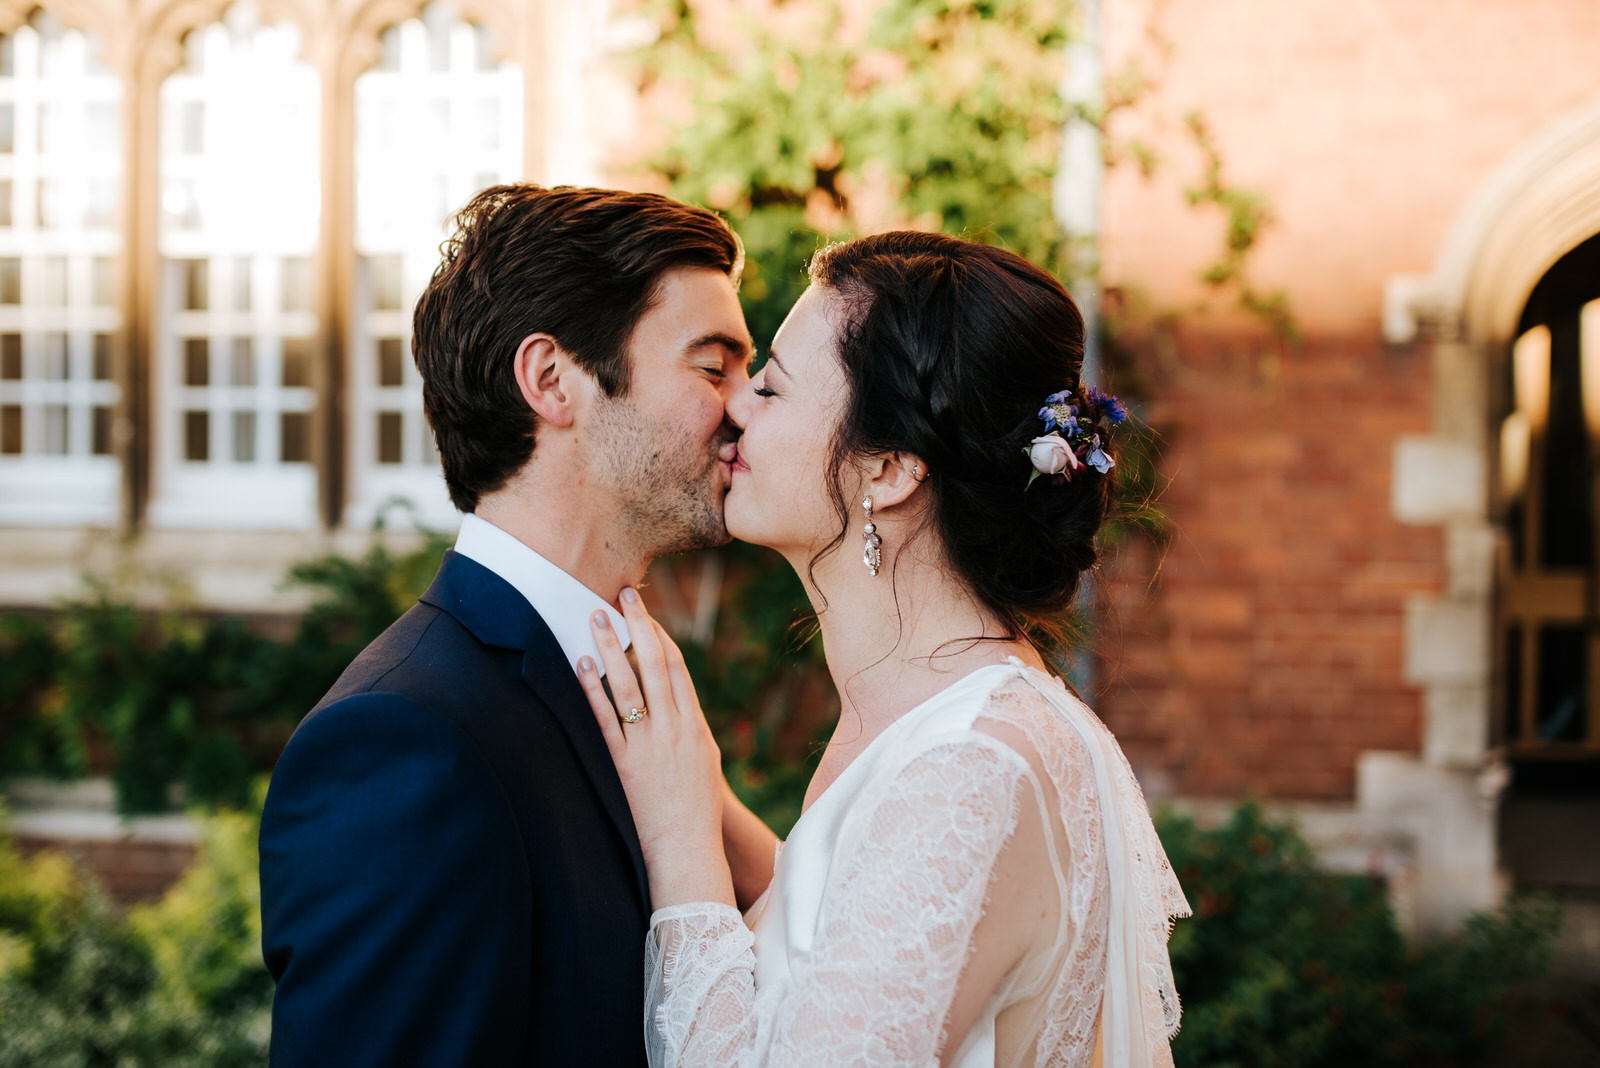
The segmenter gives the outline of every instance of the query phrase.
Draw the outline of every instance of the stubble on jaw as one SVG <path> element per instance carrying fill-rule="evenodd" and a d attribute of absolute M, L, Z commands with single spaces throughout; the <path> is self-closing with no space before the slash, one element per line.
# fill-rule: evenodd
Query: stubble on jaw
<path fill-rule="evenodd" d="M 699 449 L 675 448 L 671 424 L 641 419 L 641 412 L 624 398 L 606 398 L 597 407 L 593 440 L 598 451 L 595 460 L 620 504 L 618 535 L 642 550 L 649 559 L 726 544 L 731 540 L 726 527 L 723 508 L 726 487 L 717 484 L 718 453 L 729 438 L 719 435 Z"/>

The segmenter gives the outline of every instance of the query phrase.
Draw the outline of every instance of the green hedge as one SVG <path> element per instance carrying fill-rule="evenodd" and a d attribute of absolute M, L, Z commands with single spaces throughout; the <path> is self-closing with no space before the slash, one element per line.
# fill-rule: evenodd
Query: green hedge
<path fill-rule="evenodd" d="M 1190 820 L 1167 812 L 1157 824 L 1196 916 L 1177 924 L 1170 944 L 1177 987 L 1184 1003 L 1183 1023 L 1173 1047 L 1177 1064 L 1211 1068 L 1438 1067 L 1469 1063 L 1507 1026 L 1519 987 L 1545 971 L 1560 912 L 1548 902 L 1513 899 L 1496 914 L 1473 916 L 1456 938 L 1407 946 L 1377 879 L 1329 873 L 1316 868 L 1310 847 L 1290 826 L 1266 821 L 1256 805 L 1246 804 L 1218 829 L 1201 830 Z"/>
<path fill-rule="evenodd" d="M 22 861 L 8 836 L 0 835 L 0 1068 L 84 1068 L 101 1065 L 122 1068 L 221 1068 L 264 1064 L 270 1032 L 271 981 L 261 960 L 256 844 L 258 820 L 248 814 L 222 813 L 203 819 L 199 860 L 158 904 L 120 911 L 55 853 Z"/>
<path fill-rule="evenodd" d="M 127 586 L 87 579 L 84 593 L 46 613 L 0 613 L 0 776 L 80 777 L 92 773 L 110 774 L 122 813 L 158 812 L 172 808 L 175 784 L 191 802 L 212 806 L 245 806 L 253 778 L 270 770 L 293 728 L 362 648 L 406 610 L 430 582 L 448 541 L 433 536 L 411 551 L 397 554 L 377 544 L 360 558 L 330 555 L 293 566 L 284 583 L 314 590 L 314 601 L 281 638 L 244 619 L 171 607 L 158 610 L 137 607 Z M 794 640 L 793 625 L 803 613 L 804 592 L 791 570 L 771 551 L 733 545 L 719 551 L 730 571 L 729 596 L 709 645 L 683 640 L 707 713 L 728 758 L 729 776 L 744 798 L 783 832 L 793 823 L 821 740 L 807 736 L 778 746 L 774 735 L 797 714 L 795 693 L 825 694 L 830 686 L 817 644 Z"/>
<path fill-rule="evenodd" d="M 1305 843 L 1290 827 L 1265 821 L 1256 807 L 1244 806 L 1222 827 L 1207 831 L 1170 814 L 1159 821 L 1164 841 L 1197 914 L 1177 925 L 1170 945 L 1185 1018 L 1173 1048 L 1177 1065 L 1197 1068 L 1468 1065 L 1510 1018 L 1516 990 L 1543 967 L 1557 919 L 1552 908 L 1532 902 L 1512 902 L 1495 915 L 1473 917 L 1459 937 L 1407 947 L 1374 879 L 1319 872 Z M 262 963 L 255 845 L 258 821 L 250 814 L 224 813 L 204 818 L 199 861 L 161 902 L 120 913 L 58 857 L 46 854 L 24 863 L 0 828 L 0 1066 L 208 1066 L 214 1068 L 263 1064 L 269 1036 L 271 984 Z"/>
<path fill-rule="evenodd" d="M 161 811 L 170 807 L 172 785 L 181 783 L 190 801 L 237 807 L 246 805 L 253 777 L 270 769 L 294 725 L 309 711 L 358 652 L 409 607 L 431 579 L 447 541 L 431 536 L 418 548 L 399 555 L 377 544 L 359 559 L 331 555 L 293 566 L 285 584 L 310 588 L 315 597 L 285 640 L 276 640 L 241 618 L 170 609 L 151 611 L 135 607 L 128 592 L 102 581 L 86 580 L 86 592 L 46 615 L 15 613 L 0 615 L 0 775 L 80 776 L 105 763 L 116 787 L 119 810 L 128 813 Z"/>

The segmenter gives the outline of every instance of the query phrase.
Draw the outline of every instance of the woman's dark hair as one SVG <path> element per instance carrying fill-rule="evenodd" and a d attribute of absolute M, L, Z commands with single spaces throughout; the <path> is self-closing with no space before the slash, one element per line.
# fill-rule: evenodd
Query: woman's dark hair
<path fill-rule="evenodd" d="M 451 501 L 463 512 L 473 512 L 483 494 L 499 489 L 533 455 L 537 418 L 522 398 L 514 376 L 514 356 L 523 338 L 535 332 L 547 332 L 612 396 L 626 395 L 632 382 L 627 345 L 639 320 L 655 301 L 663 273 L 691 266 L 715 269 L 737 280 L 744 256 L 740 241 L 716 214 L 656 195 L 600 189 L 513 184 L 485 188 L 455 215 L 455 231 L 443 247 L 443 260 L 415 307 L 412 351 L 424 384 L 424 408 L 435 437 Z"/>
<path fill-rule="evenodd" d="M 1064 611 L 1074 598 L 1081 574 L 1097 562 L 1095 539 L 1112 498 L 1113 475 L 1084 467 L 1069 480 L 1046 476 L 1027 488 L 1033 468 L 1027 452 L 1031 440 L 1045 431 L 1038 413 L 1050 394 L 1078 391 L 1085 339 L 1083 316 L 1059 281 L 1021 257 L 998 248 L 932 233 L 894 231 L 819 250 L 809 266 L 811 281 L 841 297 L 844 317 L 837 348 L 850 393 L 830 460 L 843 528 L 837 546 L 851 523 L 853 500 L 844 497 L 844 470 L 855 460 L 878 452 L 907 451 L 927 462 L 931 506 L 928 518 L 950 564 L 978 597 L 1018 637 L 1060 639 Z"/>

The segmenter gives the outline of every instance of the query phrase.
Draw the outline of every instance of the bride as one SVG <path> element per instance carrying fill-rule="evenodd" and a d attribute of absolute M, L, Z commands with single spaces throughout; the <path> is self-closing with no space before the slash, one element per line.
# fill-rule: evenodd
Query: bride
<path fill-rule="evenodd" d="M 829 247 L 811 262 L 811 283 L 780 330 L 764 368 L 727 411 L 742 432 L 726 502 L 726 526 L 737 537 L 777 549 L 797 571 L 817 612 L 842 715 L 784 844 L 731 795 L 680 653 L 627 589 L 621 602 L 635 645 L 636 675 L 600 614 L 594 628 L 612 695 L 587 657 L 578 670 L 628 795 L 645 857 L 654 912 L 646 947 L 646 1037 L 651 1065 L 1167 1065 L 1179 1014 L 1166 947 L 1171 918 L 1188 912 L 1129 767 L 1113 737 L 1076 695 L 1050 674 L 1036 644 L 1072 601 L 1112 495 L 1112 430 L 1125 414 L 1115 400 L 1079 384 L 1084 332 L 1081 314 L 1055 279 L 1012 253 L 931 233 L 892 233 Z"/>

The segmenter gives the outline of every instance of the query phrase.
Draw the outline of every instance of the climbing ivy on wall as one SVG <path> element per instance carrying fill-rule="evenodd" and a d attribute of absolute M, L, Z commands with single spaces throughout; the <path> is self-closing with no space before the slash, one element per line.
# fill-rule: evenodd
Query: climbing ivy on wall
<path fill-rule="evenodd" d="M 1051 190 L 1064 112 L 1057 93 L 1065 32 L 1062 5 L 1031 0 L 885 0 L 875 6 L 826 0 L 756 3 L 675 0 L 644 7 L 660 28 L 659 38 L 638 56 L 639 81 L 648 101 L 692 101 L 689 120 L 675 123 L 669 140 L 645 165 L 666 181 L 670 195 L 722 211 L 745 241 L 748 263 L 742 287 L 745 310 L 759 345 L 765 346 L 803 286 L 803 263 L 820 243 L 898 227 L 937 230 L 997 242 L 1053 270 L 1062 236 L 1052 214 Z"/>

